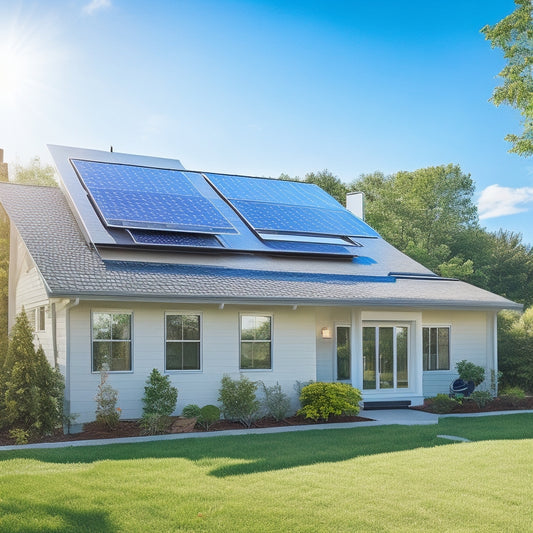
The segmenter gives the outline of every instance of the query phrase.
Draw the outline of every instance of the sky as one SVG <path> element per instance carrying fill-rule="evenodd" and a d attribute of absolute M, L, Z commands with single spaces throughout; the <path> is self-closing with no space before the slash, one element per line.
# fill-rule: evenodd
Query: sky
<path fill-rule="evenodd" d="M 282 173 L 297 176 L 326 169 L 348 183 L 363 174 L 378 170 L 387 173 L 455 163 L 474 180 L 481 223 L 488 231 L 503 229 L 521 233 L 526 244 L 533 244 L 533 159 L 510 154 L 505 134 L 521 132 L 519 112 L 504 105 L 497 108 L 488 101 L 499 81 L 496 76 L 506 63 L 500 50 L 492 49 L 479 30 L 486 24 L 494 24 L 514 10 L 513 0 L 354 0 L 350 1 L 326 0 L 51 0 L 43 1 L 0 0 L 0 147 L 8 164 L 26 164 L 36 155 L 46 164 L 52 163 L 46 144 L 65 145 L 179 159 L 187 169 L 275 177 Z"/>

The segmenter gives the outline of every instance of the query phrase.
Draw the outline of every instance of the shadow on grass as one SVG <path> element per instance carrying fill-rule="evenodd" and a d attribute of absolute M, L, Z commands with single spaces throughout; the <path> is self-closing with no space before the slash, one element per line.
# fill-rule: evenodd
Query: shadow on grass
<path fill-rule="evenodd" d="M 475 440 L 533 438 L 533 414 L 514 415 L 463 419 L 454 418 L 442 419 L 438 425 L 422 426 L 384 426 L 328 430 L 317 430 L 272 434 L 198 438 L 141 443 L 37 450 L 20 450 L 0 453 L 0 461 L 16 458 L 30 458 L 40 461 L 58 463 L 90 463 L 95 461 L 164 458 L 183 458 L 194 462 L 212 459 L 217 460 L 227 459 L 241 461 L 225 465 L 223 460 L 214 465 L 211 475 L 221 477 L 270 471 L 326 462 L 334 463 L 362 456 L 390 453 L 418 448 L 427 448 L 442 445 L 455 445 L 436 436 L 443 433 L 461 436 Z"/>
<path fill-rule="evenodd" d="M 45 531 L 51 531 L 79 533 L 89 532 L 112 533 L 119 530 L 111 522 L 106 512 L 97 510 L 85 510 L 75 511 L 65 506 L 37 504 L 33 501 L 27 501 L 20 499 L 18 504 L 0 504 L 0 530 L 12 533 L 41 533 Z M 32 510 L 35 523 L 20 520 L 20 516 L 27 516 L 28 509 Z"/>

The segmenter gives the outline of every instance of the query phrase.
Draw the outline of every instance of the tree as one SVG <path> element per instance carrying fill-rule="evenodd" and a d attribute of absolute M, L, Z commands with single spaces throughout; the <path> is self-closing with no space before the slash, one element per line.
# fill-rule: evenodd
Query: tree
<path fill-rule="evenodd" d="M 57 187 L 58 184 L 55 178 L 55 169 L 50 165 L 42 166 L 39 156 L 35 156 L 27 166 L 15 164 L 15 176 L 13 182 L 26 185 L 49 186 Z"/>
<path fill-rule="evenodd" d="M 499 47 L 504 52 L 504 56 L 507 60 L 507 64 L 498 75 L 504 80 L 502 85 L 495 88 L 491 101 L 497 106 L 505 103 L 519 110 L 523 118 L 523 131 L 521 136 L 510 134 L 504 138 L 513 145 L 509 151 L 524 156 L 533 156 L 533 6 L 531 0 L 515 0 L 516 7 L 515 11 L 493 26 L 486 25 L 481 30 L 487 40 L 491 41 L 491 48 Z"/>
<path fill-rule="evenodd" d="M 47 360 L 41 347 L 36 351 L 33 342 L 33 332 L 27 316 L 24 310 L 18 315 L 14 325 L 5 362 L 2 371 L 0 390 L 2 397 L 2 419 L 8 426 L 25 430 L 39 434 L 49 433 L 61 423 L 63 411 L 63 380 L 58 370 L 53 370 Z"/>
<path fill-rule="evenodd" d="M 473 266 L 460 254 L 452 255 L 451 250 L 457 236 L 463 231 L 478 227 L 477 209 L 473 201 L 474 185 L 470 175 L 464 174 L 458 165 L 431 167 L 410 172 L 399 172 L 390 176 L 386 176 L 379 172 L 362 176 L 350 184 L 349 189 L 364 192 L 366 197 L 366 220 L 373 227 L 390 243 L 414 259 L 438 273 L 441 269 L 447 275 L 470 274 Z"/>

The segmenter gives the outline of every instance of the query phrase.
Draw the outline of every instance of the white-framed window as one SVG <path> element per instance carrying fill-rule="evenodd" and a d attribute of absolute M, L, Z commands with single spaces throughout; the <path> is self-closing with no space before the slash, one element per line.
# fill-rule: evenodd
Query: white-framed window
<path fill-rule="evenodd" d="M 272 316 L 264 314 L 241 314 L 240 319 L 240 370 L 272 370 Z"/>
<path fill-rule="evenodd" d="M 101 371 L 103 363 L 107 363 L 111 372 L 124 371 L 132 371 L 132 312 L 126 311 L 93 311 L 91 316 L 92 344 L 92 371 L 97 372 Z"/>
<path fill-rule="evenodd" d="M 41 306 L 37 308 L 36 313 L 37 321 L 36 319 L 37 325 L 38 332 L 39 331 L 45 331 L 46 327 L 46 317 L 45 306 Z"/>
<path fill-rule="evenodd" d="M 336 325 L 336 373 L 337 381 L 349 381 L 351 378 L 351 350 L 350 337 L 351 327 L 348 325 Z"/>
<path fill-rule="evenodd" d="M 450 326 L 425 326 L 422 328 L 423 334 L 423 371 L 450 370 Z"/>
<path fill-rule="evenodd" d="M 170 312 L 165 314 L 165 370 L 170 371 L 178 370 L 181 371 L 201 370 L 201 315 L 197 313 L 179 313 Z"/>

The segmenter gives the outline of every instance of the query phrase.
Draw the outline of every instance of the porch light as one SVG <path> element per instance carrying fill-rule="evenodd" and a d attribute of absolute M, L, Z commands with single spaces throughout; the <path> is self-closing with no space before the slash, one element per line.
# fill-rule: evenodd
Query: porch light
<path fill-rule="evenodd" d="M 332 339 L 332 329 L 329 327 L 326 326 L 321 329 L 321 335 L 322 339 Z"/>

